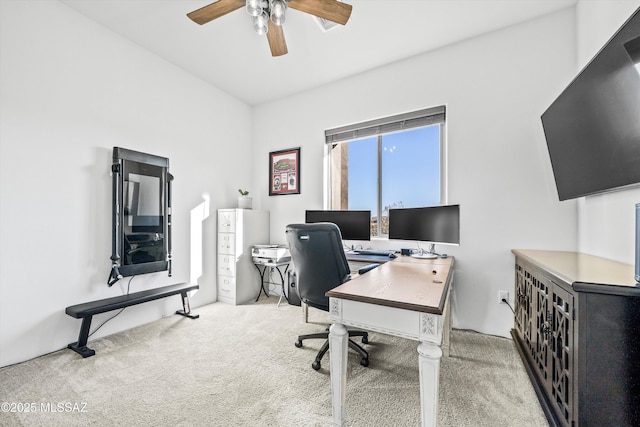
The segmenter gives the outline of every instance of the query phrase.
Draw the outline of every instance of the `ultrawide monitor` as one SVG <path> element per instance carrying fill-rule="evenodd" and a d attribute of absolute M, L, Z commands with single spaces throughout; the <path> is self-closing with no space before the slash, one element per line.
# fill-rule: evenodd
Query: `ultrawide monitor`
<path fill-rule="evenodd" d="M 414 241 L 423 241 L 435 244 L 459 244 L 460 240 L 459 221 L 460 223 L 459 205 L 449 205 L 447 206 L 440 206 L 413 208 L 393 209 L 389 209 L 389 239 L 396 239 Z"/>
<path fill-rule="evenodd" d="M 371 211 L 367 210 L 306 210 L 305 215 L 305 223 L 329 222 L 336 224 L 340 230 L 343 240 L 370 240 L 371 230 Z"/>

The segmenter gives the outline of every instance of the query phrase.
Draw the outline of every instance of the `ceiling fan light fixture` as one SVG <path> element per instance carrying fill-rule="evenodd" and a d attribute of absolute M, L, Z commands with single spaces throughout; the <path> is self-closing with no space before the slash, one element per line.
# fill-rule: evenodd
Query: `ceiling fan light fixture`
<path fill-rule="evenodd" d="M 262 0 L 247 0 L 246 3 L 246 10 L 248 14 L 254 17 L 259 17 L 263 12 Z"/>
<path fill-rule="evenodd" d="M 259 35 L 265 35 L 268 31 L 268 25 L 269 17 L 266 11 L 264 11 L 258 16 L 254 17 L 254 31 Z"/>
<path fill-rule="evenodd" d="M 270 7 L 270 18 L 272 22 L 276 25 L 282 25 L 285 21 L 286 12 L 287 6 L 286 1 L 282 0 L 272 0 Z"/>
<path fill-rule="evenodd" d="M 283 28 L 288 8 L 312 15 L 324 21 L 344 25 L 349 21 L 353 7 L 340 0 L 215 0 L 214 2 L 188 13 L 187 17 L 197 24 L 202 25 L 212 21 L 244 7 L 246 11 L 252 18 L 254 31 L 258 34 L 266 36 L 272 56 L 277 57 L 288 53 Z"/>

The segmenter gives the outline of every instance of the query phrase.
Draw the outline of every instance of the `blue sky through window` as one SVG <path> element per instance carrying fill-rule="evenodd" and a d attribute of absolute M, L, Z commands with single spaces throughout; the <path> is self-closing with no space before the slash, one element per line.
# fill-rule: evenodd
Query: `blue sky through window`
<path fill-rule="evenodd" d="M 438 205 L 440 201 L 440 126 L 436 125 L 382 136 L 382 207 L 414 207 Z M 349 142 L 348 188 L 349 193 L 348 209 L 370 209 L 373 216 L 377 215 L 377 137 Z"/>

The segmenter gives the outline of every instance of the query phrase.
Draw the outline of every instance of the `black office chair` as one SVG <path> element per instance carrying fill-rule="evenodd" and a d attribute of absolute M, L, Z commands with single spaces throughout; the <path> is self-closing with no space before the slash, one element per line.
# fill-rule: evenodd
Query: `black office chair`
<path fill-rule="evenodd" d="M 330 290 L 349 280 L 350 270 L 344 251 L 340 230 L 334 223 L 312 223 L 310 224 L 291 224 L 286 227 L 286 236 L 297 278 L 297 286 L 300 299 L 309 306 L 329 312 L 329 298 L 324 294 Z M 321 338 L 326 340 L 318 353 L 311 367 L 316 370 L 320 369 L 322 358 L 329 348 L 328 333 L 328 328 L 326 332 L 304 335 L 300 335 L 295 343 L 296 347 L 302 347 L 302 342 L 307 339 Z M 349 338 L 349 347 L 361 355 L 361 366 L 369 366 L 368 353 L 359 345 Z M 368 333 L 364 331 L 348 330 L 349 337 L 361 336 L 364 344 L 368 344 Z"/>

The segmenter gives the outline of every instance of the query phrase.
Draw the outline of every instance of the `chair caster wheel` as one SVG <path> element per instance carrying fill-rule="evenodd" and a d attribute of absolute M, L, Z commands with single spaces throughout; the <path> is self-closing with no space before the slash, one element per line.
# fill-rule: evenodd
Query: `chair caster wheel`
<path fill-rule="evenodd" d="M 299 348 L 303 347 L 302 346 L 302 341 L 298 340 L 295 342 L 295 346 Z"/>
<path fill-rule="evenodd" d="M 367 357 L 367 359 L 362 358 L 364 359 L 361 359 L 360 363 L 363 367 L 367 367 L 369 365 L 369 361 Z"/>
<path fill-rule="evenodd" d="M 312 368 L 317 371 L 318 370 L 320 369 L 321 365 L 322 364 L 318 361 L 314 361 L 312 364 Z"/>
<path fill-rule="evenodd" d="M 361 341 L 363 344 L 367 344 L 369 343 L 368 338 L 369 337 L 363 336 Z"/>

